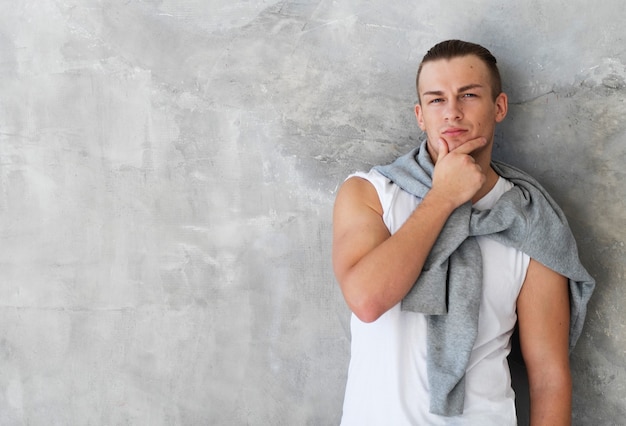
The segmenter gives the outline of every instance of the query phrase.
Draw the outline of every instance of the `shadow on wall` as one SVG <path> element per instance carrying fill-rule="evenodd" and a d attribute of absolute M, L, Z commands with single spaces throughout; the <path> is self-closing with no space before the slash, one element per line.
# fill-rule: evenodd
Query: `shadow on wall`
<path fill-rule="evenodd" d="M 526 368 L 522 357 L 517 328 L 516 328 L 511 340 L 512 345 L 511 352 L 508 358 L 509 365 L 511 373 L 512 386 L 515 393 L 515 401 L 517 416 L 518 426 L 528 426 L 530 422 L 529 415 L 530 411 L 529 388 Z"/>

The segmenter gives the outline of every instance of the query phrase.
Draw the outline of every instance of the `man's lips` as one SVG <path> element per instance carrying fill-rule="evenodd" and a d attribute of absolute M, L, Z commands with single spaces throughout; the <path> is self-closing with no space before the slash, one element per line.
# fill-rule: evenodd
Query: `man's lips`
<path fill-rule="evenodd" d="M 460 128 L 448 128 L 450 129 L 446 129 L 443 133 L 445 136 L 452 137 L 457 137 L 467 132 L 467 130 Z"/>

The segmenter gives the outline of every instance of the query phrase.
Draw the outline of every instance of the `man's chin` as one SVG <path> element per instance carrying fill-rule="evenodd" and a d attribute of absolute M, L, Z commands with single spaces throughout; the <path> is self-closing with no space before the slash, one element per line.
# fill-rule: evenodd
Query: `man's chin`
<path fill-rule="evenodd" d="M 446 140 L 447 144 L 448 144 L 448 148 L 450 152 L 462 146 L 466 143 L 472 139 L 460 139 L 452 138 Z"/>
<path fill-rule="evenodd" d="M 476 139 L 476 137 L 465 139 L 464 140 L 452 141 L 448 142 L 449 152 L 452 152 L 463 145 L 472 140 Z M 489 144 L 485 144 L 487 145 L 480 146 L 471 151 L 469 154 L 476 159 L 477 159 L 486 152 L 490 149 Z"/>

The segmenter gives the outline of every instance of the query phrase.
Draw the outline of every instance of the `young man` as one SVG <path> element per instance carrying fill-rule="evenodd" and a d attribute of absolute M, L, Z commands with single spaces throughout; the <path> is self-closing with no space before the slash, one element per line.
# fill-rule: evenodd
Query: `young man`
<path fill-rule="evenodd" d="M 349 177 L 339 190 L 334 208 L 333 269 L 351 312 L 352 352 L 341 425 L 516 425 L 514 397 L 506 358 L 510 350 L 510 338 L 516 322 L 529 378 L 532 425 L 567 425 L 571 419 L 571 382 L 568 355 L 581 330 L 587 303 L 595 283 L 579 262 L 574 239 L 559 208 L 532 177 L 491 159 L 495 126 L 505 118 L 508 106 L 494 57 L 483 46 L 451 39 L 432 47 L 420 65 L 417 78 L 418 104 L 415 108 L 417 122 L 427 137 L 420 147 L 391 164 Z"/>

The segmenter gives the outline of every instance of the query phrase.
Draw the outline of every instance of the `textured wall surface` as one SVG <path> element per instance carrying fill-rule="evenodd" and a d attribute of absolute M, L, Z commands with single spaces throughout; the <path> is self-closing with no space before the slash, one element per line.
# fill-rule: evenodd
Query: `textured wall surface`
<path fill-rule="evenodd" d="M 339 422 L 349 353 L 349 314 L 334 279 L 330 263 L 331 210 L 338 184 L 352 171 L 387 162 L 414 146 L 420 136 L 413 116 L 415 68 L 428 47 L 445 38 L 461 38 L 483 43 L 498 57 L 511 101 L 509 117 L 498 129 L 495 156 L 534 173 L 565 209 L 579 243 L 581 258 L 598 282 L 583 336 L 572 356 L 575 425 L 621 425 L 626 417 L 626 331 L 625 324 L 626 156 L 626 52 L 622 2 L 552 1 L 501 2 L 496 0 L 402 1 L 253 0 L 237 2 L 222 0 L 0 0 L 0 267 L 0 425 L 331 425 Z"/>

